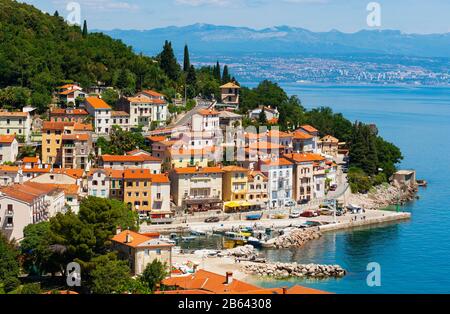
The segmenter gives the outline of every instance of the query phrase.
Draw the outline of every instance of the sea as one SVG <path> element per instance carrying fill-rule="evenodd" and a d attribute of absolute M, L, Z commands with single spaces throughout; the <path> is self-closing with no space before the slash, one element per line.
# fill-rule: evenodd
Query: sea
<path fill-rule="evenodd" d="M 262 252 L 269 261 L 326 264 L 339 264 L 349 272 L 343 279 L 311 280 L 260 280 L 254 283 L 266 287 L 290 286 L 298 284 L 339 294 L 410 293 L 450 293 L 450 92 L 449 87 L 363 86 L 307 85 L 298 83 L 280 84 L 290 95 L 297 95 L 307 109 L 323 106 L 331 107 L 335 112 L 341 112 L 350 120 L 376 124 L 381 135 L 401 148 L 404 158 L 399 169 L 416 169 L 418 178 L 428 180 L 428 187 L 419 189 L 420 199 L 406 205 L 403 210 L 411 213 L 413 218 L 409 221 L 329 233 L 299 249 L 281 250 L 270 250 Z"/>

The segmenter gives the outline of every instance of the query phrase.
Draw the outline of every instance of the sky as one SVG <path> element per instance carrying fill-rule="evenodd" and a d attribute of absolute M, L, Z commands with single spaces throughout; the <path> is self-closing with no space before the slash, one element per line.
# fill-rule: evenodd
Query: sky
<path fill-rule="evenodd" d="M 368 11 L 366 6 L 375 1 L 363 0 L 25 0 L 24 2 L 31 4 L 48 13 L 53 13 L 56 9 L 64 18 L 70 13 L 66 8 L 71 1 L 79 3 L 81 10 L 81 19 L 86 19 L 90 29 L 110 30 L 115 29 L 138 29 L 142 30 L 170 26 L 180 26 L 201 23 L 220 25 L 243 26 L 259 29 L 282 25 L 305 28 L 314 31 L 328 31 L 334 29 L 345 32 L 354 32 L 364 29 L 392 29 L 399 30 L 405 33 L 445 33 L 450 32 L 450 0 L 378 0 L 380 11 L 380 26 L 369 26 L 367 22 Z"/>

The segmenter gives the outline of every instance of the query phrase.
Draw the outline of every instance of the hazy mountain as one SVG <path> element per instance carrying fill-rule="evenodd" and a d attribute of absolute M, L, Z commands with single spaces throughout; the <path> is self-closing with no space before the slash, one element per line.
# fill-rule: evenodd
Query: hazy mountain
<path fill-rule="evenodd" d="M 269 55 L 292 54 L 390 54 L 428 57 L 450 57 L 450 34 L 434 34 L 428 35 L 406 34 L 393 30 L 364 30 L 354 33 L 345 33 L 335 30 L 328 32 L 313 32 L 305 29 L 286 26 L 280 26 L 258 30 L 245 27 L 217 26 L 208 24 L 196 24 L 182 27 L 168 27 L 142 31 L 136 30 L 112 30 L 103 32 L 132 46 L 138 51 L 153 55 L 159 52 L 165 39 L 171 40 L 176 50 L 180 52 L 185 43 L 189 44 L 190 50 L 196 55 L 208 53 L 227 54 L 256 53 Z"/>

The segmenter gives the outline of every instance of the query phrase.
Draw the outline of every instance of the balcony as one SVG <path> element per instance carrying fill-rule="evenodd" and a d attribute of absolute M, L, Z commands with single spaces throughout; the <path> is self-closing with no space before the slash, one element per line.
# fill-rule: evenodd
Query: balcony
<path fill-rule="evenodd" d="M 5 215 L 5 217 L 13 217 L 14 215 L 14 211 L 12 210 L 6 210 Z"/>

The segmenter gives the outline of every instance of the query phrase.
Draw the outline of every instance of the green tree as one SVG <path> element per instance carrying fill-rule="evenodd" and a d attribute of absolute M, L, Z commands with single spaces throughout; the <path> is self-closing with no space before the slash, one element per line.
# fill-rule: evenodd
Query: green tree
<path fill-rule="evenodd" d="M 123 155 L 125 153 L 133 150 L 138 147 L 144 150 L 149 150 L 145 143 L 145 139 L 141 132 L 133 132 L 124 130 L 118 126 L 113 126 L 111 132 L 109 141 L 101 137 L 97 140 L 97 147 L 100 147 L 103 155 L 104 154 Z"/>
<path fill-rule="evenodd" d="M 184 57 L 183 70 L 185 73 L 189 71 L 191 67 L 189 52 L 188 45 L 185 45 L 184 52 Z"/>
<path fill-rule="evenodd" d="M 221 82 L 222 80 L 222 84 L 225 84 L 231 81 L 231 78 L 228 67 L 226 64 L 224 67 Z"/>
<path fill-rule="evenodd" d="M 267 123 L 267 117 L 264 109 L 262 109 L 259 115 L 258 119 L 258 123 L 261 125 L 266 125 Z"/>
<path fill-rule="evenodd" d="M 16 294 L 27 294 L 32 295 L 30 294 L 37 295 L 42 294 L 42 292 L 41 285 L 38 283 L 29 283 L 21 286 L 11 293 Z"/>
<path fill-rule="evenodd" d="M 88 21 L 84 20 L 82 32 L 83 37 L 86 38 L 88 35 L 88 31 L 87 22 Z"/>
<path fill-rule="evenodd" d="M 153 263 L 148 264 L 144 271 L 140 277 L 141 281 L 145 283 L 151 291 L 155 291 L 157 287 L 162 281 L 162 280 L 166 278 L 168 274 L 167 269 L 167 265 L 156 259 L 151 262 Z"/>
<path fill-rule="evenodd" d="M 125 288 L 128 287 L 131 280 L 130 269 L 126 261 L 118 260 L 115 254 L 109 254 L 107 255 L 102 255 L 95 258 L 89 263 L 93 268 L 89 271 L 88 280 L 88 285 L 93 294 L 106 294 L 123 293 Z"/>
<path fill-rule="evenodd" d="M 20 283 L 18 278 L 20 273 L 20 266 L 18 260 L 19 252 L 14 243 L 9 241 L 1 232 L 0 235 L 0 283 L 3 283 L 3 288 L 5 292 L 9 292 L 13 290 L 18 287 Z"/>
<path fill-rule="evenodd" d="M 180 70 L 181 72 L 180 66 L 177 61 L 172 47 L 172 43 L 166 40 L 164 46 L 163 45 L 163 50 L 158 57 L 160 64 L 161 68 L 170 79 L 176 82 L 180 77 Z"/>
<path fill-rule="evenodd" d="M 106 89 L 101 95 L 103 100 L 112 107 L 116 109 L 116 105 L 119 99 L 119 94 L 113 89 Z"/>
<path fill-rule="evenodd" d="M 213 75 L 217 82 L 221 83 L 222 79 L 221 78 L 221 67 L 219 61 L 217 61 L 215 67 L 213 69 Z"/>

